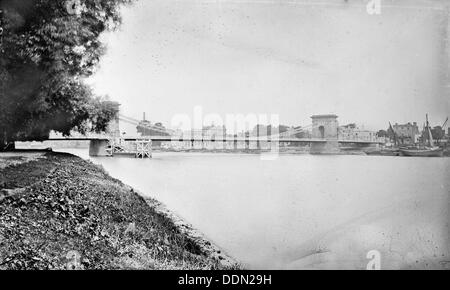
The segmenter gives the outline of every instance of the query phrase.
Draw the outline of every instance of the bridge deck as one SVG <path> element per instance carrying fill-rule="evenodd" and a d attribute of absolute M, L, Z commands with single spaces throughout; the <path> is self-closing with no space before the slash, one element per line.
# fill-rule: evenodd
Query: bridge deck
<path fill-rule="evenodd" d="M 128 141 L 135 141 L 145 139 L 151 139 L 152 141 L 171 142 L 169 141 L 182 142 L 258 142 L 256 141 L 265 142 L 300 143 L 324 143 L 331 140 L 315 138 L 272 138 L 274 139 L 266 138 L 259 138 L 255 137 L 243 138 L 242 137 L 238 138 L 217 138 L 213 139 L 209 138 L 201 138 L 197 137 L 191 138 L 182 137 L 182 138 L 163 136 L 150 136 L 146 137 L 126 137 L 121 140 Z M 51 138 L 47 140 L 52 141 L 79 141 L 102 140 L 108 140 L 111 138 L 103 137 L 75 137 L 73 138 Z M 338 140 L 339 143 L 368 144 L 381 144 L 381 141 L 353 140 Z"/>

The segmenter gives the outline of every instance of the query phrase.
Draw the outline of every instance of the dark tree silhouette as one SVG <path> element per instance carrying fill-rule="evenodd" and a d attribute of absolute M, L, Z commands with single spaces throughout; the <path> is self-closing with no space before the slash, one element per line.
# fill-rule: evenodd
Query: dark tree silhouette
<path fill-rule="evenodd" d="M 445 130 L 440 126 L 435 126 L 435 127 L 431 129 L 431 133 L 434 140 L 439 143 L 445 136 Z"/>
<path fill-rule="evenodd" d="M 92 74 L 104 50 L 99 38 L 102 32 L 116 28 L 120 22 L 119 5 L 132 2 L 129 0 L 0 0 L 0 151 L 13 141 L 42 140 L 48 138 L 50 130 L 54 130 L 67 135 L 74 129 L 83 133 L 88 130 L 101 131 L 105 129 L 109 120 L 117 114 L 118 104 L 93 95 L 92 91 L 82 80 Z"/>
<path fill-rule="evenodd" d="M 379 137 L 389 137 L 389 135 L 387 131 L 385 130 L 379 130 L 376 135 Z"/>

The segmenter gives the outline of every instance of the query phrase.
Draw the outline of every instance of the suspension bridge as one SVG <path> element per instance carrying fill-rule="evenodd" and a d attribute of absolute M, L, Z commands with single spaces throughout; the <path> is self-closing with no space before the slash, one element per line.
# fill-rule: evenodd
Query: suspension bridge
<path fill-rule="evenodd" d="M 271 149 L 276 148 L 281 144 L 289 145 L 294 144 L 298 144 L 309 145 L 311 153 L 322 154 L 332 154 L 340 152 L 339 144 L 350 144 L 359 148 L 364 148 L 377 146 L 383 142 L 379 140 L 349 139 L 344 139 L 339 137 L 339 127 L 336 115 L 316 115 L 312 116 L 312 124 L 303 127 L 289 128 L 286 132 L 254 136 L 250 134 L 240 135 L 212 134 L 205 134 L 205 131 L 191 131 L 181 132 L 154 125 L 144 120 L 139 120 L 120 114 L 118 118 L 111 124 L 107 134 L 88 136 L 61 138 L 50 138 L 51 141 L 61 141 L 68 140 L 81 141 L 85 140 L 90 142 L 89 154 L 92 156 L 104 156 L 127 155 L 134 156 L 138 158 L 150 158 L 152 155 L 152 145 L 156 143 L 169 142 L 190 144 L 190 148 L 194 148 L 196 144 L 200 144 L 200 147 L 205 148 L 205 144 L 216 143 L 226 144 L 233 149 L 250 149 L 250 145 L 254 144 L 255 149 L 261 150 L 263 144 L 268 144 Z M 129 124 L 148 130 L 153 135 L 137 136 L 122 136 L 119 129 L 119 122 L 123 122 Z M 309 133 L 307 138 L 300 138 L 295 136 L 304 135 L 307 131 Z"/>

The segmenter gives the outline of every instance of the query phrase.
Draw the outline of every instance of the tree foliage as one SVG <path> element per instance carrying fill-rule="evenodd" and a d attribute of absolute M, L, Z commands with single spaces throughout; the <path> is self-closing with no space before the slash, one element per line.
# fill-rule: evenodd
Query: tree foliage
<path fill-rule="evenodd" d="M 128 0 L 0 0 L 0 148 L 7 142 L 22 140 L 42 140 L 48 137 L 50 131 L 55 130 L 67 135 L 74 129 L 84 133 L 88 130 L 101 131 L 105 129 L 108 122 L 118 112 L 118 104 L 95 96 L 89 86 L 84 83 L 84 79 L 92 74 L 105 50 L 100 40 L 101 33 L 115 28 L 120 24 L 119 6 L 132 1 Z"/>
<path fill-rule="evenodd" d="M 436 140 L 438 142 L 444 138 L 445 136 L 445 130 L 440 126 L 435 126 L 435 127 L 431 129 L 431 133 L 434 140 Z"/>
<path fill-rule="evenodd" d="M 377 136 L 382 138 L 383 137 L 390 137 L 388 132 L 389 130 L 388 128 L 388 131 L 384 130 L 383 131 L 382 129 L 378 131 L 376 135 L 377 135 Z"/>

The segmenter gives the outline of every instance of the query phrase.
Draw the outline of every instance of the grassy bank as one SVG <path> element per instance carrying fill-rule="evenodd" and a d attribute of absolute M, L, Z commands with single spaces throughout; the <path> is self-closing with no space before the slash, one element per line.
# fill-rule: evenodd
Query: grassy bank
<path fill-rule="evenodd" d="M 67 267 L 81 269 L 213 269 L 236 268 L 236 264 L 197 232 L 164 209 L 157 201 L 144 198 L 128 186 L 109 176 L 102 168 L 72 155 L 47 152 L 39 154 L 0 154 L 0 269 L 66 269 Z"/>

